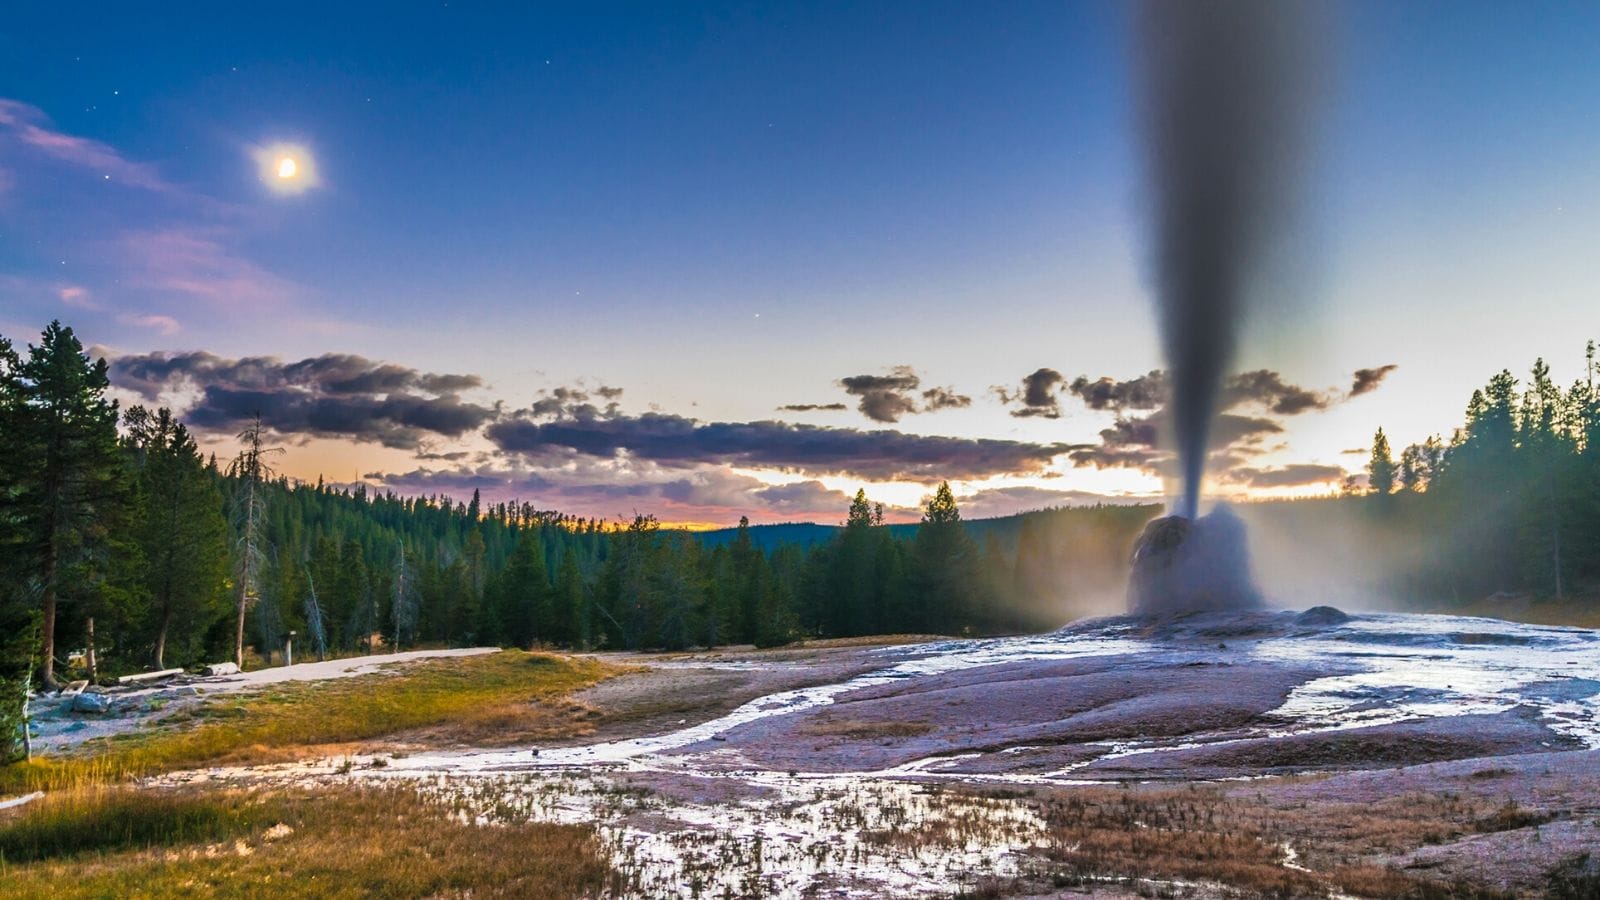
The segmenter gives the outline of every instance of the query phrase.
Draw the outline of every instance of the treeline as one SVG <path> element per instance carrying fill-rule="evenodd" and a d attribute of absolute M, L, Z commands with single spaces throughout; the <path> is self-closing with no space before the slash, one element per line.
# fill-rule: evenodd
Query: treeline
<path fill-rule="evenodd" d="M 1595 342 L 1587 344 L 1585 374 L 1565 389 L 1555 383 L 1543 359 L 1536 361 L 1525 384 L 1504 370 L 1471 395 L 1463 424 L 1448 441 L 1435 437 L 1403 449 L 1397 460 L 1382 429 L 1375 436 L 1368 469 L 1366 514 L 1370 523 L 1395 536 L 1396 546 L 1408 549 L 1408 558 L 1395 562 L 1390 588 L 1396 595 L 1429 602 L 1450 598 L 1466 602 L 1502 592 L 1563 599 L 1579 591 L 1590 596 L 1600 585 L 1600 394 Z"/>
<path fill-rule="evenodd" d="M 273 473 L 275 453 L 258 423 L 243 430 L 232 458 L 204 457 L 186 428 L 168 409 L 120 408 L 109 397 L 106 363 L 88 358 L 72 330 L 54 322 L 25 353 L 0 336 L 0 666 L 1 714 L 14 715 L 27 691 L 71 677 L 104 677 L 133 671 L 233 659 L 244 665 L 280 658 L 291 631 L 297 659 L 433 644 L 663 649 L 900 632 L 983 634 L 1052 628 L 1069 618 L 1072 601 L 1118 593 L 1124 551 L 1151 510 L 1140 506 L 1061 510 L 1028 515 L 1003 540 L 991 526 L 980 545 L 964 525 L 950 488 L 940 486 L 915 529 L 884 525 L 881 508 L 858 492 L 841 528 L 821 543 L 758 548 L 743 521 L 731 541 L 708 547 L 692 534 L 662 528 L 648 515 L 623 524 L 572 517 L 530 505 L 415 497 L 291 481 Z"/>

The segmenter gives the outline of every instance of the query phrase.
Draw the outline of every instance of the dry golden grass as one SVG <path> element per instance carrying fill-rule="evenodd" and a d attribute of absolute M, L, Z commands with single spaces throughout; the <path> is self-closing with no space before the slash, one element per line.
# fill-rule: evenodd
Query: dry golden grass
<path fill-rule="evenodd" d="M 1113 879 L 1185 880 L 1217 883 L 1250 896 L 1279 897 L 1324 896 L 1334 892 L 1363 897 L 1415 897 L 1498 896 L 1470 885 L 1442 883 L 1360 861 L 1368 854 L 1399 852 L 1500 826 L 1519 827 L 1539 819 L 1527 811 L 1451 795 L 1406 795 L 1374 803 L 1316 803 L 1283 807 L 1226 793 L 1221 788 L 1196 786 L 1186 789 L 1080 789 L 1058 792 L 1041 800 L 1038 811 L 1049 827 L 1050 847 L 1047 855 L 1061 865 L 1055 879 L 1064 886 Z M 1298 868 L 1285 865 L 1289 844 L 1299 853 Z"/>
<path fill-rule="evenodd" d="M 520 737 L 586 734 L 593 726 L 590 710 L 564 699 L 568 693 L 625 670 L 593 659 L 510 650 L 488 655 L 419 661 L 371 675 L 282 685 L 269 691 L 230 694 L 207 703 L 197 711 L 163 719 L 164 728 L 87 744 L 73 756 L 41 758 L 0 768 L 0 792 L 55 789 L 118 780 L 208 764 L 255 764 L 285 761 L 347 749 L 351 744 L 427 732 L 478 741 L 496 733 Z"/>
<path fill-rule="evenodd" d="M 102 844 L 96 851 L 23 864 L 0 864 L 0 881 L 8 898 L 149 897 L 538 897 L 560 898 L 598 895 L 612 874 L 591 829 L 580 826 L 533 824 L 478 825 L 465 823 L 442 806 L 427 803 L 407 787 L 383 786 L 272 793 L 178 793 L 170 797 L 123 787 L 104 794 L 106 807 L 96 814 L 93 799 L 79 800 L 67 827 L 75 829 L 96 816 L 123 816 L 132 798 L 192 810 L 214 805 L 220 827 L 200 836 L 173 830 L 153 832 L 141 847 L 116 851 Z M 40 807 L 30 814 L 40 824 L 63 817 L 58 807 Z"/>
<path fill-rule="evenodd" d="M 141 791 L 119 786 L 95 785 L 55 792 L 23 806 L 0 811 L 0 863 L 18 863 L 202 840 L 220 840 L 258 824 L 261 804 L 247 802 L 238 792 L 203 795 L 195 792 Z"/>

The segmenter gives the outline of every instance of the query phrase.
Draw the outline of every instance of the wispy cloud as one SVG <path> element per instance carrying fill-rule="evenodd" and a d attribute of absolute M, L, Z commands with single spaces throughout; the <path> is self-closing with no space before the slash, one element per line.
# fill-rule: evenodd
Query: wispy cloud
<path fill-rule="evenodd" d="M 114 148 L 102 142 L 65 133 L 54 128 L 42 110 L 29 104 L 11 99 L 0 98 L 0 129 L 21 145 L 56 161 L 87 170 L 109 180 L 157 192 L 182 194 L 182 190 L 160 176 L 152 166 L 128 160 Z"/>
<path fill-rule="evenodd" d="M 79 285 L 64 285 L 56 289 L 57 298 L 66 306 L 78 309 L 93 311 L 100 311 L 105 308 L 92 297 L 88 289 Z"/>
<path fill-rule="evenodd" d="M 246 306 L 282 303 L 295 293 L 293 284 L 235 253 L 223 244 L 217 230 L 182 227 L 170 227 L 162 229 L 126 232 L 115 241 L 119 252 L 129 269 L 127 281 L 132 286 L 182 294 L 216 304 Z"/>
<path fill-rule="evenodd" d="M 158 330 L 162 335 L 171 336 L 181 331 L 181 324 L 174 318 L 166 315 L 154 314 L 122 314 L 117 319 L 125 324 Z"/>

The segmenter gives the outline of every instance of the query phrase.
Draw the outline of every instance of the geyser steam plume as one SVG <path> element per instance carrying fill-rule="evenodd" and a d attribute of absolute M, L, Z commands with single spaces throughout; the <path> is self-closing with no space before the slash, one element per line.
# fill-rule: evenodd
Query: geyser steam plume
<path fill-rule="evenodd" d="M 1136 54 L 1140 67 L 1148 173 L 1152 191 L 1159 319 L 1171 386 L 1169 413 L 1181 466 L 1183 493 L 1178 515 L 1196 516 L 1218 393 L 1233 359 L 1250 279 L 1261 269 L 1272 239 L 1289 217 L 1299 160 L 1314 96 L 1317 14 L 1308 0 L 1145 0 L 1138 12 Z"/>

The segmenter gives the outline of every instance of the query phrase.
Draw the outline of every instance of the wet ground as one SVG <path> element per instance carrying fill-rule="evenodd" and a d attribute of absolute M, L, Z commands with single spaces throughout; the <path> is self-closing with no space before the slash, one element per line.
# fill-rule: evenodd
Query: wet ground
<path fill-rule="evenodd" d="M 1563 870 L 1587 878 L 1587 849 L 1600 846 L 1600 635 L 1592 631 L 1440 616 L 1317 613 L 1198 615 L 1166 622 L 1107 618 L 1034 638 L 940 641 L 884 648 L 704 654 L 650 662 L 651 670 L 614 679 L 579 696 L 602 711 L 600 740 L 504 750 L 428 752 L 251 772 L 250 777 L 418 778 L 473 817 L 518 816 L 597 824 L 638 896 L 918 896 L 987 891 L 997 895 L 1169 893 L 1206 896 L 1260 883 L 1261 869 L 1192 868 L 1179 837 L 1270 846 L 1264 868 L 1281 872 L 1289 893 L 1388 893 L 1407 879 L 1538 894 Z M 1139 853 L 1123 853 L 1114 837 L 1139 832 L 1169 837 Z M 1103 809 L 1151 803 L 1114 828 Z M 1160 814 L 1177 818 L 1150 831 Z"/>

